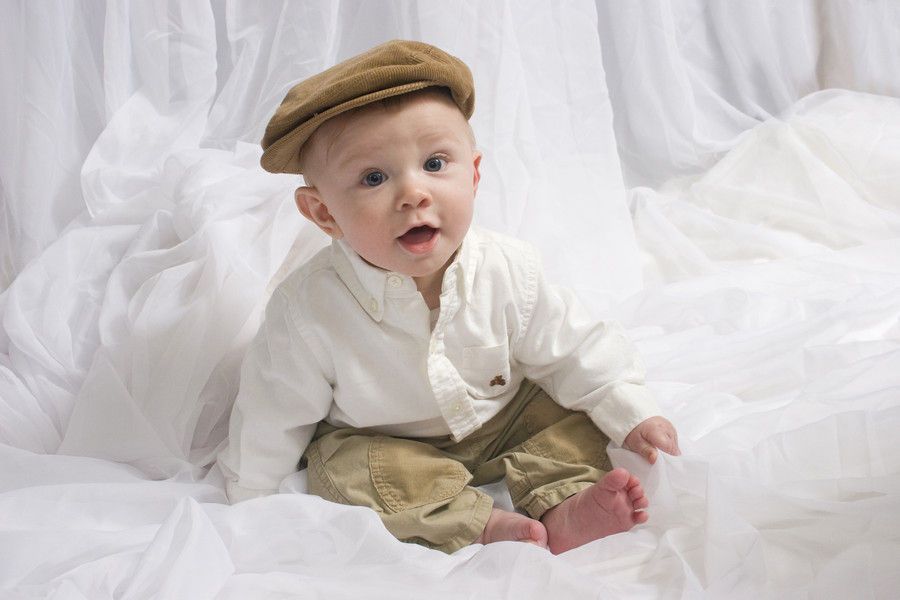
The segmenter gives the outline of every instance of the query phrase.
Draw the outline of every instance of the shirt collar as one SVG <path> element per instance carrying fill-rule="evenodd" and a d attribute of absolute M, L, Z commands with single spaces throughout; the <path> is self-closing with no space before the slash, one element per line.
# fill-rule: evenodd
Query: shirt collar
<path fill-rule="evenodd" d="M 366 313 L 376 322 L 380 322 L 384 314 L 384 299 L 387 279 L 393 273 L 365 262 L 344 240 L 333 240 L 331 252 L 333 264 L 338 275 Z M 460 294 L 468 302 L 471 298 L 477 261 L 478 231 L 471 226 L 459 250 L 445 273 L 444 282 L 448 281 L 447 273 L 452 269 L 459 271 L 457 279 Z M 442 295 L 448 291 L 443 289 Z"/>
<path fill-rule="evenodd" d="M 461 293 L 468 303 L 471 300 L 474 284 L 474 279 L 479 255 L 480 241 L 479 229 L 474 226 L 471 226 L 466 236 L 454 262 L 458 265 L 462 272 L 460 279 L 462 287 Z"/>

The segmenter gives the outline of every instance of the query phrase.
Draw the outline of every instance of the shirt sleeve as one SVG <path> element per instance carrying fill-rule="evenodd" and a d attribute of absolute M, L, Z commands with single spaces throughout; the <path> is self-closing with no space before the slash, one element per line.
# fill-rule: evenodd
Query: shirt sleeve
<path fill-rule="evenodd" d="M 231 414 L 227 447 L 218 455 L 218 463 L 225 477 L 227 497 L 231 503 L 275 493 L 282 479 L 294 471 L 318 424 L 328 413 L 333 398 L 332 389 L 318 360 L 292 316 L 287 296 L 280 289 L 275 292 L 266 309 L 266 316 L 242 363 L 240 388 Z"/>
<path fill-rule="evenodd" d="M 647 418 L 660 414 L 657 404 L 644 384 L 644 367 L 623 328 L 617 322 L 596 320 L 571 290 L 549 284 L 544 278 L 539 261 L 535 256 L 528 279 L 532 285 L 524 303 L 520 334 L 514 344 L 516 360 L 521 364 L 525 376 L 539 385 L 561 405 L 572 410 L 584 411 L 611 440 L 620 445 L 635 426 Z"/>

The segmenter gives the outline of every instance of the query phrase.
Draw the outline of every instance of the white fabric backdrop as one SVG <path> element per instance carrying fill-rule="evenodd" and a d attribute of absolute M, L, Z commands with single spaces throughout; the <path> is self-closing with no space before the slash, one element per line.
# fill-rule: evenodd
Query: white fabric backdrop
<path fill-rule="evenodd" d="M 174 2 L 6 2 L 1 28 L 0 224 L 0 455 L 0 590 L 10 597 L 100 598 L 317 597 L 674 597 L 889 596 L 900 587 L 900 440 L 900 301 L 900 6 L 891 2 L 448 2 Z M 296 214 L 290 195 L 298 180 L 260 171 L 258 141 L 266 120 L 292 82 L 379 42 L 399 36 L 438 44 L 471 64 L 478 88 L 474 124 L 485 159 L 477 222 L 524 237 L 542 248 L 552 278 L 575 287 L 598 313 L 626 323 L 647 360 L 650 383 L 680 432 L 685 455 L 649 467 L 614 448 L 615 460 L 641 474 L 653 502 L 649 524 L 557 557 L 515 543 L 468 548 L 450 557 L 393 541 L 369 511 L 333 506 L 297 492 L 226 507 L 217 472 L 207 473 L 237 387 L 238 364 L 274 282 L 325 241 Z"/>
<path fill-rule="evenodd" d="M 779 115 L 802 97 L 821 89 L 840 88 L 893 96 L 900 94 L 900 6 L 891 1 L 858 2 L 854 0 L 807 0 L 788 2 L 718 2 L 706 0 L 652 0 L 636 2 L 597 1 L 599 30 L 623 167 L 629 185 L 659 185 L 675 175 L 693 175 L 710 167 L 735 144 L 739 136 L 762 121 Z"/>

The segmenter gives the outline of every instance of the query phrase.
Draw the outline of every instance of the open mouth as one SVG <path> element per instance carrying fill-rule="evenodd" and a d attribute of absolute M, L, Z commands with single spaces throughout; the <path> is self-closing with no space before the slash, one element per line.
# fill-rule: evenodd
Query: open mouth
<path fill-rule="evenodd" d="M 417 254 L 428 252 L 433 248 L 438 236 L 438 229 L 425 225 L 412 228 L 397 239 L 404 248 L 409 251 Z"/>

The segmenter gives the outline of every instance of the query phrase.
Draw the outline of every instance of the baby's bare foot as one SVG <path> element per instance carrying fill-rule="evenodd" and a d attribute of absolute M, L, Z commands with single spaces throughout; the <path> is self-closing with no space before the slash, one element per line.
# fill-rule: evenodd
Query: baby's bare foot
<path fill-rule="evenodd" d="M 548 538 L 548 547 L 555 555 L 600 538 L 631 529 L 634 525 L 646 522 L 649 516 L 640 510 L 650 505 L 637 477 L 621 467 L 609 472 L 592 486 L 570 497 L 544 514 L 541 520 L 546 527 Z"/>
<path fill-rule="evenodd" d="M 547 532 L 545 526 L 539 521 L 518 513 L 511 512 L 494 508 L 483 532 L 475 542 L 485 544 L 502 541 L 520 541 L 534 544 L 543 548 L 547 548 Z"/>

